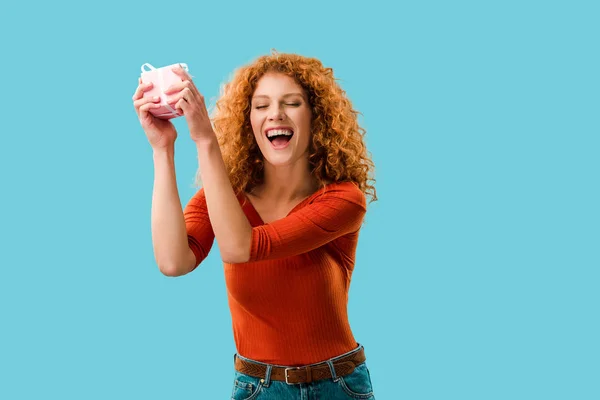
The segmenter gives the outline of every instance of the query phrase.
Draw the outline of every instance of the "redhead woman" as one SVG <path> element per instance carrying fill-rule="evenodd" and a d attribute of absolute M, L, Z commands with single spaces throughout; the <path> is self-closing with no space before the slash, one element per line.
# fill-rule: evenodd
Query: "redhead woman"
<path fill-rule="evenodd" d="M 372 162 L 364 142 L 364 130 L 358 124 L 357 113 L 334 77 L 332 69 L 324 67 L 319 60 L 298 55 L 272 52 L 237 70 L 223 89 L 212 116 L 208 113 L 204 98 L 186 71 L 176 66 L 174 70 L 184 81 L 166 90 L 170 103 L 186 120 L 198 153 L 199 167 L 197 178 L 201 187 L 182 210 L 178 193 L 174 165 L 174 143 L 178 133 L 170 121 L 155 118 L 149 111 L 158 107 L 157 101 L 142 94 L 152 86 L 139 85 L 133 97 L 136 112 L 153 150 L 155 176 L 152 203 L 152 236 L 155 258 L 161 272 L 168 276 L 181 276 L 194 270 L 207 256 L 216 238 L 223 265 L 236 347 L 232 399 L 374 399 L 364 347 L 355 339 L 348 320 L 347 303 L 359 233 L 366 213 L 367 199 L 376 200 Z"/>

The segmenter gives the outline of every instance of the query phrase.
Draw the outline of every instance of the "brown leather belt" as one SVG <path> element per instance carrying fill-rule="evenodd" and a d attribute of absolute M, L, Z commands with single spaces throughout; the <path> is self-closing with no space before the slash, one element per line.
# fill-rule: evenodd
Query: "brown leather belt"
<path fill-rule="evenodd" d="M 313 381 L 332 378 L 330 368 L 326 362 L 322 362 L 314 365 L 297 367 L 288 367 L 272 366 L 271 375 L 271 380 L 283 381 L 289 384 L 309 383 Z M 366 360 L 363 346 L 360 350 L 338 359 L 333 362 L 336 376 L 345 376 L 353 372 L 355 367 Z M 262 364 L 258 364 L 244 360 L 236 356 L 234 364 L 237 371 L 244 374 L 259 378 L 266 379 L 267 366 Z"/>

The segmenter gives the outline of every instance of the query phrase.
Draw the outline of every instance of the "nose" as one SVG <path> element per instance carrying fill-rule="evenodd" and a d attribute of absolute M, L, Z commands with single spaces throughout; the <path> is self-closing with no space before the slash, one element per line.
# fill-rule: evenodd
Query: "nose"
<path fill-rule="evenodd" d="M 270 110 L 268 118 L 272 121 L 275 120 L 284 120 L 285 118 L 285 114 L 282 107 L 278 106 L 275 106 Z"/>

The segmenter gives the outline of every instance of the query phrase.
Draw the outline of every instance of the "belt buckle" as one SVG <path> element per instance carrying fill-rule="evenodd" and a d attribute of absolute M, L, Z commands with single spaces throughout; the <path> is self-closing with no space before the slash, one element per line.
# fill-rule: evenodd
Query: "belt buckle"
<path fill-rule="evenodd" d="M 288 380 L 288 370 L 298 370 L 303 368 L 305 367 L 289 367 L 285 368 L 285 380 L 286 384 L 291 385 L 299 384 L 302 382 L 294 383 L 290 383 Z"/>

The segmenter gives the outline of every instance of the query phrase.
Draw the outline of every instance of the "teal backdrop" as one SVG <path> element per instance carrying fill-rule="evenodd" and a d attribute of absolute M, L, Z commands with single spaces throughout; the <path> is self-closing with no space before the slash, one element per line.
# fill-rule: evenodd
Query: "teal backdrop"
<path fill-rule="evenodd" d="M 351 326 L 358 341 L 365 347 L 377 399 L 600 400 L 600 305 L 599 124 L 600 62 L 598 49 L 600 6 L 596 1 L 457 1 L 385 2 L 311 1 L 209 2 L 193 1 L 11 2 L 1 6 L 0 241 L 0 399 L 228 399 L 232 390 L 234 345 L 222 266 L 216 247 L 197 271 L 180 278 L 161 276 L 152 253 L 150 216 L 153 175 L 152 151 L 135 115 L 131 100 L 142 64 L 187 63 L 199 89 L 213 105 L 222 84 L 235 69 L 274 49 L 318 58 L 332 69 L 358 111 L 374 161 L 379 201 L 370 204 L 361 237 L 348 305 Z M 183 118 L 177 119 L 176 169 L 182 205 L 195 193 L 196 152 Z"/>

